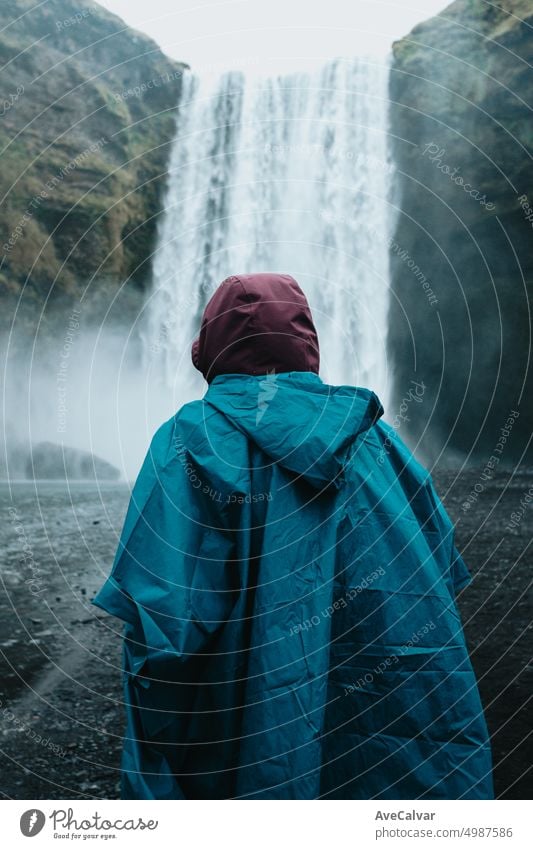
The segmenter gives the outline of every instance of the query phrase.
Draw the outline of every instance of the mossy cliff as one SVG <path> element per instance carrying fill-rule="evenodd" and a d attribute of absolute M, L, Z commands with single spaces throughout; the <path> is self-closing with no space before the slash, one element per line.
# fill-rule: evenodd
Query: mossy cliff
<path fill-rule="evenodd" d="M 394 44 L 390 91 L 392 104 L 390 129 L 397 170 L 395 199 L 399 209 L 391 253 L 393 299 L 390 314 L 389 347 L 396 369 L 394 406 L 399 406 L 412 378 L 422 381 L 426 388 L 422 404 L 418 404 L 402 427 L 426 459 L 437 459 L 443 450 L 450 457 L 489 460 L 512 411 L 518 412 L 498 462 L 517 462 L 531 437 L 532 375 L 530 366 L 531 298 L 533 290 L 533 141 L 531 63 L 533 59 L 533 6 L 529 0 L 505 0 L 496 4 L 475 0 L 457 0 L 438 16 L 418 25 L 407 37 Z"/>
<path fill-rule="evenodd" d="M 0 5 L 0 81 L 2 92 L 0 135 L 2 166 L 0 173 L 0 252 L 4 257 L 0 270 L 0 294 L 5 305 L 3 327 L 9 324 L 23 287 L 24 291 L 19 307 L 30 321 L 44 310 L 44 321 L 58 307 L 68 308 L 89 288 L 87 296 L 96 314 L 103 312 L 124 282 L 123 303 L 128 304 L 146 286 L 169 149 L 174 134 L 176 110 L 184 66 L 167 58 L 152 40 L 126 27 L 120 19 L 93 2 L 79 3 L 75 0 L 50 0 L 40 5 L 31 0 L 18 0 Z"/>

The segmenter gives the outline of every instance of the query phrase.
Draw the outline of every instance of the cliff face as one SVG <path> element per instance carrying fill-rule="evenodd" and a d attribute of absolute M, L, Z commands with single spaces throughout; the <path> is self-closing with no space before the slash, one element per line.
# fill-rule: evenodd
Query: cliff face
<path fill-rule="evenodd" d="M 502 427 L 510 433 L 497 461 L 517 462 L 531 437 L 532 373 L 529 365 L 533 279 L 533 140 L 531 71 L 527 63 L 533 61 L 533 7 L 530 0 L 504 0 L 495 5 L 476 0 L 458 0 L 436 17 L 417 26 L 409 36 L 394 44 L 390 89 L 393 150 L 398 171 L 396 198 L 399 210 L 391 252 L 393 298 L 390 314 L 389 346 L 392 358 L 397 365 L 395 405 L 399 405 L 413 376 L 426 386 L 424 398 L 404 430 L 425 459 L 436 459 L 444 448 L 450 456 L 488 461 L 500 439 Z M 514 410 L 512 432 L 505 425 Z"/>
<path fill-rule="evenodd" d="M 175 126 L 175 109 L 180 90 L 183 66 L 166 58 L 152 40 L 127 28 L 121 20 L 91 1 L 80 4 L 75 0 L 51 0 L 39 5 L 29 0 L 0 4 L 0 83 L 4 99 L 0 106 L 0 148 L 3 152 L 0 176 L 0 252 L 4 257 L 0 270 L 0 295 L 5 305 L 14 306 L 25 283 L 22 310 L 29 316 L 38 315 L 48 297 L 47 311 L 72 305 L 89 285 L 92 308 L 101 313 L 123 282 L 127 282 L 125 305 L 133 292 L 142 290 L 147 280 L 166 165 Z M 4 324 L 12 318 L 12 309 L 4 311 Z"/>

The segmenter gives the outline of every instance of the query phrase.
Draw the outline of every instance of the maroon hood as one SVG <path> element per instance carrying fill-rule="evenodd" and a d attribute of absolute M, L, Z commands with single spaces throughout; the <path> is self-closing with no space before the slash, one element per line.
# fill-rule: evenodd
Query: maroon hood
<path fill-rule="evenodd" d="M 255 375 L 266 374 L 270 372 L 307 371 L 319 373 L 319 351 L 318 338 L 307 299 L 295 279 L 291 275 L 270 273 L 230 276 L 221 283 L 205 307 L 200 332 L 192 347 L 192 361 L 209 383 L 218 375 L 232 373 Z"/>

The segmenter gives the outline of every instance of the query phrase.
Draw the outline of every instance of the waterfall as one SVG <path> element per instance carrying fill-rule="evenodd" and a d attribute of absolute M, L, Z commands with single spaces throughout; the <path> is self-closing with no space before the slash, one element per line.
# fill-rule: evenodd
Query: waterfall
<path fill-rule="evenodd" d="M 264 78 L 244 71 L 229 71 L 218 76 L 185 74 L 180 100 L 176 135 L 171 155 L 165 204 L 153 266 L 154 285 L 147 304 L 144 350 L 152 378 L 168 388 L 169 410 L 201 392 L 202 380 L 190 363 L 190 345 L 198 330 L 202 309 L 219 282 L 230 274 L 269 271 L 289 272 L 299 281 L 309 300 L 319 332 L 323 379 L 331 383 L 346 383 L 374 388 L 385 404 L 388 391 L 386 351 L 391 165 L 387 147 L 387 63 L 375 58 L 334 59 L 315 69 Z"/>

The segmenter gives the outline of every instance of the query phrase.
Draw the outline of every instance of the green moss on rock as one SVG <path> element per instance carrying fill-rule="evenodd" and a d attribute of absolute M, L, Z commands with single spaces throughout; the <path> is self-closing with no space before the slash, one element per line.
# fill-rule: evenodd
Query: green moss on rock
<path fill-rule="evenodd" d="M 20 0 L 0 6 L 0 83 L 5 98 L 0 137 L 3 166 L 0 173 L 0 252 L 4 254 L 0 282 L 5 303 L 26 286 L 42 303 L 53 285 L 56 295 L 80 296 L 91 279 L 105 280 L 111 297 L 124 280 L 141 291 L 146 284 L 149 270 L 146 260 L 153 247 L 170 145 L 175 131 L 176 110 L 184 65 L 168 59 L 150 39 L 126 27 L 121 20 L 93 2 L 84 2 L 82 10 L 76 0 L 51 0 L 37 5 L 31 0 Z M 158 79 L 159 86 L 142 90 L 143 83 Z M 10 310 L 4 311 L 4 324 L 10 318 Z"/>

